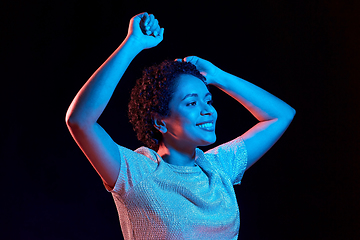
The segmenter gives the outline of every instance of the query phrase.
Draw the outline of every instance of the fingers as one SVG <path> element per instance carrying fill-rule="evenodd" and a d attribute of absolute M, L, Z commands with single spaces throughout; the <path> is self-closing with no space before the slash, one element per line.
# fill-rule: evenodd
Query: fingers
<path fill-rule="evenodd" d="M 148 14 L 144 15 L 144 26 L 145 34 L 149 35 L 151 34 L 150 29 L 153 23 L 154 18 L 153 14 Z"/>
<path fill-rule="evenodd" d="M 197 61 L 198 63 L 199 57 L 195 56 L 187 56 L 189 57 L 185 57 L 184 60 L 185 62 L 189 62 L 195 65 L 196 65 Z"/>
<path fill-rule="evenodd" d="M 158 45 L 163 40 L 164 28 L 160 28 L 158 20 L 151 14 L 146 13 L 148 12 L 143 12 L 131 18 L 129 25 L 127 38 L 136 40 L 136 41 L 143 49 L 147 49 L 152 48 Z"/>
<path fill-rule="evenodd" d="M 146 31 L 145 26 L 147 25 L 148 17 L 149 19 L 149 14 L 147 12 L 143 12 L 145 13 L 142 13 L 138 15 L 141 20 L 140 21 L 140 26 L 142 33 L 146 35 Z"/>
<path fill-rule="evenodd" d="M 184 62 L 189 62 L 195 65 L 200 58 L 196 56 L 188 56 L 182 59 L 178 58 L 177 58 L 173 61 Z"/>
<path fill-rule="evenodd" d="M 198 59 L 198 57 L 194 56 L 188 56 L 184 58 L 184 61 L 193 63 L 197 61 Z"/>
<path fill-rule="evenodd" d="M 147 35 L 158 36 L 161 34 L 161 30 L 163 32 L 160 27 L 159 24 L 158 20 L 155 18 L 153 14 L 148 14 L 150 15 L 147 15 L 144 23 L 146 34 Z"/>

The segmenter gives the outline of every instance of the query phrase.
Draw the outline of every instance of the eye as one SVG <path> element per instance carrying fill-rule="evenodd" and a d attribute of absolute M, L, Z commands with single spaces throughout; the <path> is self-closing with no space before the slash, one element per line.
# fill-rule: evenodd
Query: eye
<path fill-rule="evenodd" d="M 186 106 L 195 106 L 196 104 L 195 100 L 194 102 L 189 102 L 191 103 L 186 104 Z"/>
<path fill-rule="evenodd" d="M 213 104 L 213 100 L 208 100 L 207 103 L 208 105 L 212 105 Z"/>

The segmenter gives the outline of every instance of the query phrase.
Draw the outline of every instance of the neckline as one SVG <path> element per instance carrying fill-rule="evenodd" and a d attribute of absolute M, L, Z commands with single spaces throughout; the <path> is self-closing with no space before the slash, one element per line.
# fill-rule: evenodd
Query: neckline
<path fill-rule="evenodd" d="M 157 157 L 159 162 L 164 164 L 174 171 L 176 172 L 183 173 L 197 173 L 201 171 L 201 169 L 197 163 L 196 160 L 199 158 L 198 153 L 196 149 L 195 164 L 194 162 L 195 166 L 181 166 L 168 163 L 162 159 L 162 158 L 156 151 L 152 151 L 156 154 L 156 158 Z"/>
<path fill-rule="evenodd" d="M 193 166 L 181 166 L 170 164 L 162 160 L 163 165 L 164 164 L 173 171 L 175 172 L 184 173 L 197 173 L 201 171 L 201 169 L 198 164 L 194 163 L 197 165 Z"/>

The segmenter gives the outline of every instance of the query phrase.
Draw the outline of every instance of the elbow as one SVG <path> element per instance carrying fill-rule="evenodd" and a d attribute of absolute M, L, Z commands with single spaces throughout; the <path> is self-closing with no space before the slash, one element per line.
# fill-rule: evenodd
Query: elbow
<path fill-rule="evenodd" d="M 282 121 L 283 122 L 288 122 L 290 124 L 294 117 L 295 117 L 296 111 L 295 109 L 288 105 L 287 106 L 283 108 L 277 113 L 273 119 Z"/>
<path fill-rule="evenodd" d="M 66 114 L 65 121 L 66 125 L 69 127 L 77 125 L 77 123 L 76 120 L 75 122 L 73 118 L 67 115 Z"/>
<path fill-rule="evenodd" d="M 69 131 L 73 136 L 86 131 L 89 129 L 89 126 L 83 121 L 75 117 L 70 116 L 66 116 L 65 121 L 67 127 Z"/>
<path fill-rule="evenodd" d="M 296 113 L 296 110 L 294 108 L 290 107 L 289 114 L 289 118 L 290 116 L 291 120 L 295 117 Z"/>
<path fill-rule="evenodd" d="M 65 118 L 65 122 L 68 128 L 71 132 L 78 131 L 85 131 L 90 128 L 95 124 L 96 124 L 96 121 L 92 121 L 87 118 L 77 114 L 73 114 L 67 113 Z"/>
<path fill-rule="evenodd" d="M 67 112 L 65 118 L 65 122 L 69 130 L 80 129 L 81 130 L 87 129 L 95 124 L 96 124 L 97 120 L 88 116 L 89 115 L 83 112 L 75 111 L 70 107 Z"/>
<path fill-rule="evenodd" d="M 72 114 L 67 113 L 65 117 L 65 122 L 68 128 L 71 129 L 79 127 L 80 123 L 81 122 L 74 117 L 70 115 Z"/>
<path fill-rule="evenodd" d="M 294 118 L 296 114 L 296 110 L 293 108 L 289 106 L 289 107 L 286 112 L 285 111 L 281 118 L 284 121 L 288 122 L 288 124 L 290 124 Z"/>
<path fill-rule="evenodd" d="M 74 129 L 83 128 L 85 124 L 85 122 L 80 119 L 80 118 L 73 114 L 68 111 L 65 117 L 65 122 L 69 130 Z"/>

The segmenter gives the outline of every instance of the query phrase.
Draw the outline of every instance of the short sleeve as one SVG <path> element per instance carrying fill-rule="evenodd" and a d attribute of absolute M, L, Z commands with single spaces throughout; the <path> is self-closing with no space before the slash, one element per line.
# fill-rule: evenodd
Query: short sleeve
<path fill-rule="evenodd" d="M 134 151 L 118 145 L 119 152 L 120 156 L 120 168 L 119 175 L 115 184 L 114 188 L 112 189 L 107 186 L 104 187 L 110 192 L 119 194 L 121 196 L 125 196 L 126 193 L 150 174 L 153 173 L 158 165 L 156 157 L 152 156 L 153 154 L 149 148 L 142 147 Z"/>
<path fill-rule="evenodd" d="M 231 141 L 226 143 L 225 143 L 207 151 L 205 154 L 215 164 L 223 170 L 225 174 L 229 176 L 233 185 L 237 185 L 241 183 L 241 180 L 246 169 L 247 163 L 247 152 L 245 144 L 241 136 Z"/>

